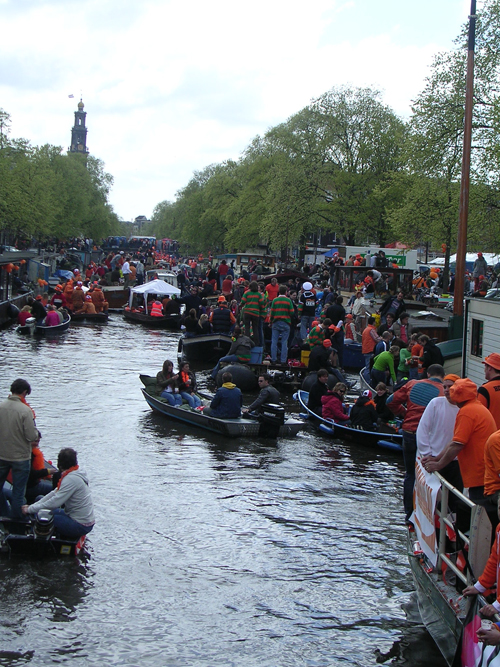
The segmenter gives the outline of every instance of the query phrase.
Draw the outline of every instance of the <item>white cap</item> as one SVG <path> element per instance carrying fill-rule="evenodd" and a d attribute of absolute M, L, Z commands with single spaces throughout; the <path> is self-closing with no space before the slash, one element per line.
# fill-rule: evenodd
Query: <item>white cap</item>
<path fill-rule="evenodd" d="M 308 291 L 312 289 L 312 284 L 309 282 L 304 282 L 302 286 L 305 291 Z"/>

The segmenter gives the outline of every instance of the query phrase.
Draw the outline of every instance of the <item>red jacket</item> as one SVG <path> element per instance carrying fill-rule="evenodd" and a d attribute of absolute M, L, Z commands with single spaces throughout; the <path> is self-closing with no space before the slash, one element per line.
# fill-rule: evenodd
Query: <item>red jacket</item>
<path fill-rule="evenodd" d="M 337 393 L 329 392 L 321 398 L 322 406 L 322 417 L 325 419 L 331 419 L 338 422 L 344 422 L 349 420 L 349 415 L 344 410 L 341 398 Z"/>
<path fill-rule="evenodd" d="M 437 378 L 430 378 L 421 380 L 412 380 L 408 382 L 387 399 L 386 405 L 393 413 L 397 414 L 404 411 L 403 404 L 407 405 L 404 420 L 402 426 L 403 430 L 409 431 L 415 433 L 422 415 L 430 400 L 436 397 L 444 395 L 443 382 Z"/>

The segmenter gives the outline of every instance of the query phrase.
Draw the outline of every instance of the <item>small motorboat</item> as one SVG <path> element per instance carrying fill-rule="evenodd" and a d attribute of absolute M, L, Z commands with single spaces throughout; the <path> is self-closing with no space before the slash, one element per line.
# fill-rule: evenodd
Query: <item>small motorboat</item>
<path fill-rule="evenodd" d="M 302 411 L 300 416 L 309 420 L 314 424 L 318 426 L 321 432 L 332 437 L 368 446 L 376 446 L 400 452 L 402 452 L 402 435 L 393 430 L 388 427 L 388 432 L 372 431 L 361 430 L 349 425 L 339 424 L 327 419 L 323 419 L 307 407 L 309 393 L 301 390 L 293 396 L 299 401 Z"/>
<path fill-rule="evenodd" d="M 39 558 L 59 556 L 77 556 L 85 545 L 86 535 L 76 540 L 65 538 L 56 534 L 53 523 L 53 518 L 51 510 L 40 510 L 36 516 L 31 516 L 24 521 L 18 521 L 4 517 L 0 517 L 0 554 L 7 556 L 19 555 Z"/>
<path fill-rule="evenodd" d="M 68 314 L 66 319 L 58 325 L 53 326 L 49 326 L 37 324 L 35 328 L 35 334 L 43 336 L 52 336 L 59 335 L 67 331 L 70 325 L 71 321 L 71 316 Z"/>
<path fill-rule="evenodd" d="M 101 312 L 99 313 L 73 313 L 71 317 L 73 323 L 83 323 L 103 324 L 108 322 L 109 316 L 107 312 Z"/>
<path fill-rule="evenodd" d="M 209 431 L 229 437 L 266 437 L 270 426 L 273 431 L 273 427 L 277 426 L 278 437 L 289 437 L 297 435 L 298 431 L 303 428 L 303 421 L 284 418 L 284 410 L 278 406 L 270 406 L 269 413 L 262 421 L 241 418 L 235 419 L 221 419 L 203 414 L 200 410 L 192 409 L 186 404 L 174 407 L 155 393 L 156 378 L 145 375 L 140 375 L 141 381 L 144 385 L 142 392 L 146 401 L 152 409 L 171 419 L 202 428 Z"/>
<path fill-rule="evenodd" d="M 34 335 L 36 328 L 36 319 L 33 317 L 29 317 L 26 321 L 24 325 L 19 324 L 16 328 L 16 332 L 22 335 Z"/>
<path fill-rule="evenodd" d="M 124 319 L 129 321 L 141 323 L 151 327 L 158 328 L 172 329 L 176 330 L 180 328 L 181 315 L 171 315 L 159 317 L 155 317 L 142 312 L 136 312 L 127 308 L 124 308 L 123 313 Z"/>
<path fill-rule="evenodd" d="M 189 337 L 184 336 L 179 339 L 178 350 L 178 358 L 186 360 L 191 362 L 198 361 L 213 363 L 218 361 L 222 357 L 228 354 L 232 341 L 231 335 L 227 334 L 211 333 L 213 334 L 205 334 Z"/>

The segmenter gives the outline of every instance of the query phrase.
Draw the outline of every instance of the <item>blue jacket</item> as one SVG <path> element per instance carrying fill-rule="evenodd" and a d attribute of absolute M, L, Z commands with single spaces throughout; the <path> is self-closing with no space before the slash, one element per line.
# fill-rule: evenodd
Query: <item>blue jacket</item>
<path fill-rule="evenodd" d="M 210 406 L 212 410 L 211 416 L 219 418 L 236 419 L 241 416 L 242 394 L 235 384 L 229 382 L 224 384 L 217 390 L 216 394 L 212 401 Z"/>

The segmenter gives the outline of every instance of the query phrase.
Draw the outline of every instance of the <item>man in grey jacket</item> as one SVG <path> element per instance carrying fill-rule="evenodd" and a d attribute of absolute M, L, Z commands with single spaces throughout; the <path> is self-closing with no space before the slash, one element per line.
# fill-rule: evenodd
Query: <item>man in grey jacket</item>
<path fill-rule="evenodd" d="M 76 451 L 71 448 L 64 448 L 59 452 L 57 465 L 61 475 L 57 488 L 32 505 L 23 505 L 22 510 L 23 514 L 35 514 L 42 509 L 48 509 L 53 510 L 55 529 L 62 535 L 69 538 L 77 539 L 91 531 L 95 523 L 93 505 L 87 476 L 78 466 Z M 64 509 L 60 508 L 64 505 Z"/>
<path fill-rule="evenodd" d="M 25 502 L 25 493 L 31 465 L 31 442 L 38 440 L 38 432 L 35 426 L 33 410 L 26 403 L 26 396 L 31 393 L 31 387 L 25 379 L 16 379 L 10 387 L 11 395 L 0 404 L 0 515 L 18 519 L 22 518 L 21 508 Z M 3 486 L 11 470 L 13 487 L 10 509 L 3 493 Z"/>

